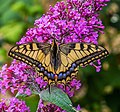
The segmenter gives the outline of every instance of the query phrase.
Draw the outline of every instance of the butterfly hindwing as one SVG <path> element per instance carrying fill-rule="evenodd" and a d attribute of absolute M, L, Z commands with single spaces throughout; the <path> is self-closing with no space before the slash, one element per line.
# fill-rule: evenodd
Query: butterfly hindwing
<path fill-rule="evenodd" d="M 57 71 L 58 77 L 58 82 L 61 82 L 65 84 L 65 83 L 70 81 L 73 78 L 71 77 L 75 77 L 75 75 L 76 75 L 78 71 L 78 67 L 79 65 L 82 66 L 82 67 L 87 65 L 90 64 L 90 63 L 102 58 L 106 57 L 108 55 L 108 51 L 104 48 L 103 47 L 92 44 L 82 43 L 70 43 L 68 44 L 60 44 L 59 47 L 59 52 L 60 56 L 59 54 L 60 62 L 58 63 L 60 63 Z"/>

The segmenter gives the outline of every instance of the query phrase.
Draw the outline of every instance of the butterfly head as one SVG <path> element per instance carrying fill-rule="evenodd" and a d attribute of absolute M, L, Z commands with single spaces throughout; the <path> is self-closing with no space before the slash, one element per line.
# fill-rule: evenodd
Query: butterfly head
<path fill-rule="evenodd" d="M 52 51 L 55 53 L 56 52 L 57 54 L 58 49 L 58 45 L 55 39 L 54 39 L 52 43 L 51 50 Z"/>
<path fill-rule="evenodd" d="M 55 39 L 52 41 L 52 48 L 55 46 L 57 46 L 57 43 Z"/>

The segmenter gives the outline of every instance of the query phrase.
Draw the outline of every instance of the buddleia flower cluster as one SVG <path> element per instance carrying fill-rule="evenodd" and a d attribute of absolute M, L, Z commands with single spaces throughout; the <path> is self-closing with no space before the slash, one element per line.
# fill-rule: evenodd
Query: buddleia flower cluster
<path fill-rule="evenodd" d="M 104 26 L 101 21 L 99 17 L 99 12 L 106 4 L 109 0 L 68 0 L 65 2 L 57 2 L 55 6 L 54 7 L 50 6 L 49 11 L 41 17 L 39 19 L 35 20 L 34 26 L 33 28 L 29 28 L 26 33 L 17 44 L 21 44 L 31 42 L 36 42 L 51 43 L 53 39 L 57 39 L 56 40 L 60 45 L 60 43 L 79 42 L 84 42 L 98 44 L 98 39 L 99 33 L 103 33 Z M 13 61 L 10 66 L 5 65 L 3 66 L 1 71 L 0 72 L 0 92 L 4 94 L 5 94 L 7 90 L 10 90 L 13 94 L 16 90 L 17 91 L 21 94 L 25 94 L 29 96 L 30 95 L 35 92 L 39 93 L 43 89 L 47 88 L 47 82 L 44 81 L 42 77 L 39 76 L 35 69 L 22 62 L 21 62 L 14 60 Z M 75 79 L 73 79 L 65 89 L 61 86 L 58 87 L 62 89 L 71 97 L 74 95 L 75 90 L 81 89 L 80 88 L 81 84 L 79 80 Z M 46 112 L 50 112 L 50 109 L 56 110 L 58 112 L 65 111 L 53 104 L 49 104 L 45 106 L 42 101 L 40 102 L 38 110 L 46 110 Z M 22 108 L 26 108 L 25 112 L 29 112 L 29 110 L 21 100 L 21 103 L 19 107 L 18 105 L 19 112 L 24 112 Z M 98 66 L 91 63 L 90 65 L 95 67 L 96 71 L 100 71 L 101 65 L 100 60 L 98 60 Z M 3 99 L 0 104 L 0 108 L 8 109 Z M 15 101 L 19 103 L 20 101 L 20 100 L 10 100 L 11 104 Z M 9 105 L 10 108 L 13 105 Z"/>
<path fill-rule="evenodd" d="M 16 98 L 10 98 L 12 99 L 7 100 L 9 99 L 2 99 L 0 103 L 0 112 L 30 112 L 30 111 L 29 107 L 27 107 L 24 101 L 19 100 Z"/>

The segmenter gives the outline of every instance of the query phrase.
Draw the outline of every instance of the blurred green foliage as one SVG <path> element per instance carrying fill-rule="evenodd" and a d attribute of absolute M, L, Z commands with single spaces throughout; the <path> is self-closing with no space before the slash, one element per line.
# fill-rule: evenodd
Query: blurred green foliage
<path fill-rule="evenodd" d="M 109 57 L 108 57 L 102 61 L 102 68 L 101 72 L 97 73 L 96 74 L 95 68 L 89 66 L 85 68 L 80 68 L 78 79 L 79 77 L 82 83 L 82 87 L 76 94 L 73 99 L 74 105 L 80 104 L 82 108 L 82 112 L 120 112 L 120 0 L 111 0 L 108 4 L 108 6 L 103 9 L 100 13 L 100 17 L 103 21 L 103 23 L 105 26 L 105 34 L 101 35 L 100 34 L 99 43 L 106 47 L 109 51 L 110 53 Z M 2 65 L 5 63 L 9 63 L 7 53 L 8 49 L 24 35 L 27 29 L 28 28 L 33 27 L 34 23 L 34 21 L 38 18 L 44 13 L 45 13 L 43 7 L 47 4 L 51 3 L 51 1 L 55 2 L 52 0 L 45 0 L 43 5 L 42 3 L 42 6 L 40 2 L 44 0 L 6 0 L 0 0 L 0 65 Z M 45 1 L 47 2 L 45 5 Z"/>
<path fill-rule="evenodd" d="M 8 45 L 9 43 L 14 44 L 24 35 L 27 29 L 28 28 L 32 27 L 34 24 L 35 19 L 39 18 L 43 13 L 43 9 L 39 1 L 37 0 L 10 0 L 4 1 L 6 0 L 0 0 L 0 47 L 6 47 L 6 43 Z M 6 62 L 7 56 L 5 52 L 6 49 L 8 50 L 8 48 L 4 49 L 2 48 L 0 48 L 0 65 L 2 65 L 2 62 Z"/>

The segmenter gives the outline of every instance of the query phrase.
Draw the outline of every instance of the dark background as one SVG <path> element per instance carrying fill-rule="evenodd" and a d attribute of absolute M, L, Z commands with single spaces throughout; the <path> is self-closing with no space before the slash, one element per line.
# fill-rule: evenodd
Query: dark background
<path fill-rule="evenodd" d="M 74 106 L 75 105 L 80 104 L 82 108 L 82 112 L 120 112 L 120 0 L 111 0 L 108 4 L 108 6 L 103 8 L 103 9 L 100 13 L 100 18 L 102 19 L 103 23 L 105 26 L 105 33 L 99 36 L 99 44 L 104 46 L 110 53 L 110 54 L 106 59 L 102 60 L 102 70 L 98 73 L 96 72 L 94 67 L 89 66 L 85 68 L 80 68 L 78 78 L 80 78 L 82 85 L 80 91 L 77 91 L 75 96 L 72 98 Z M 27 28 L 33 27 L 34 21 L 42 16 L 43 12 L 45 14 L 48 9 L 50 4 L 53 5 L 58 1 L 56 0 L 0 0 L 0 68 L 1 68 L 3 64 L 7 63 L 9 65 L 12 60 L 8 57 L 7 53 L 10 48 L 18 41 L 19 41 L 21 37 L 26 33 Z"/>

